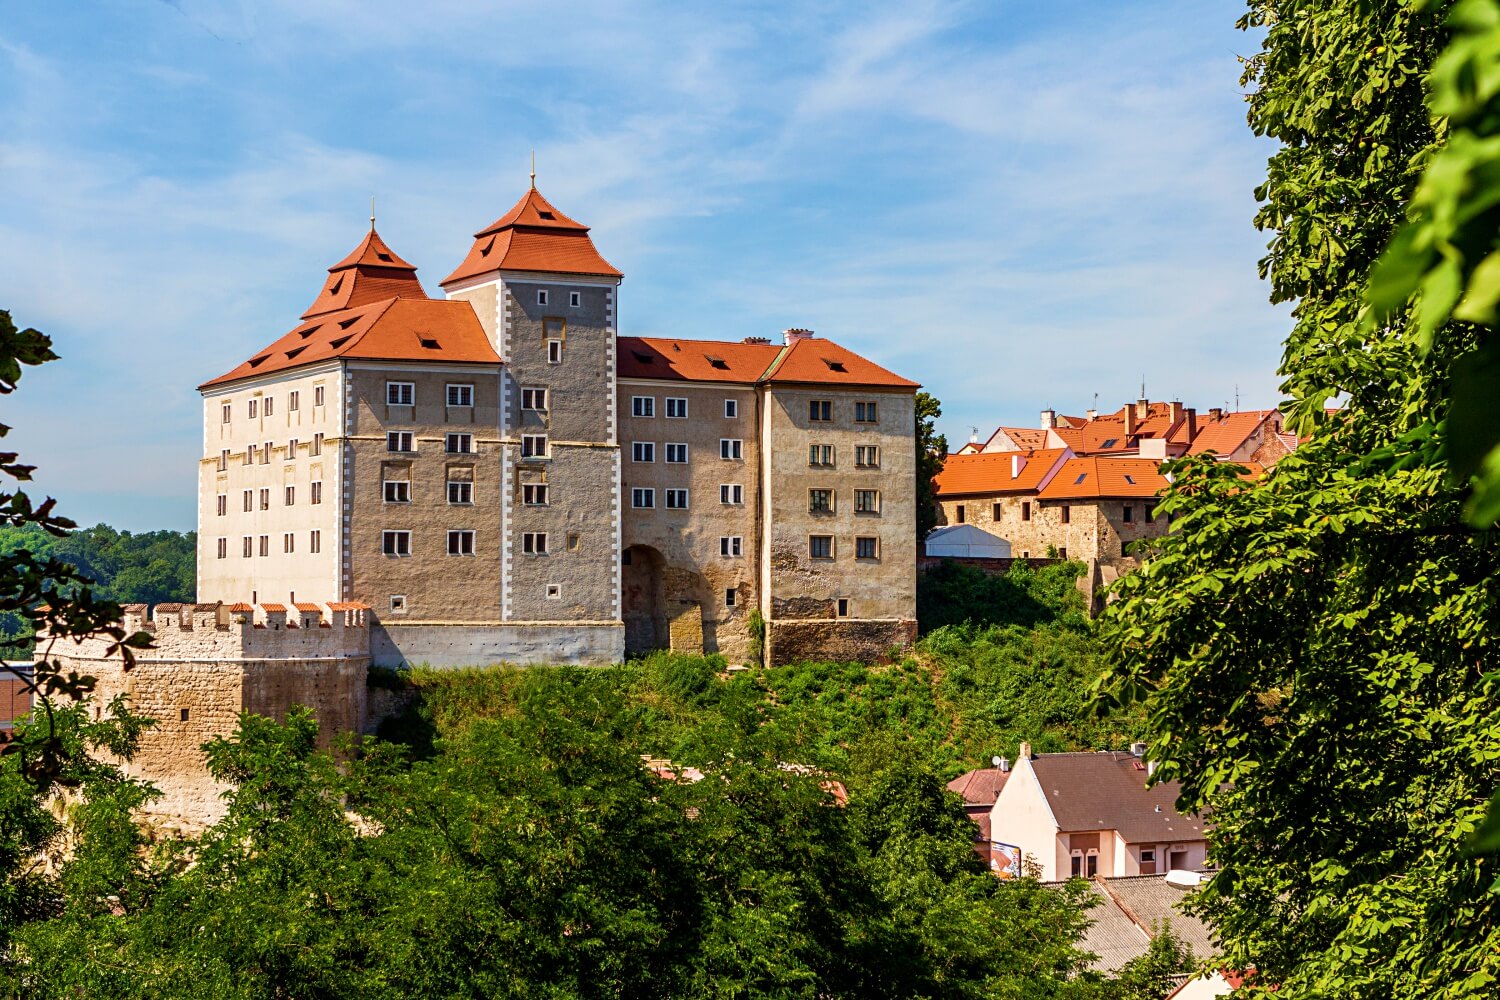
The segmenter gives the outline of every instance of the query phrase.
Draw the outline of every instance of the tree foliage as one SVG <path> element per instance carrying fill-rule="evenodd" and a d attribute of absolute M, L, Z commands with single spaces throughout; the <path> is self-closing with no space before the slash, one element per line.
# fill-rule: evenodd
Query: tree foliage
<path fill-rule="evenodd" d="M 916 460 L 917 480 L 915 488 L 917 536 L 919 551 L 922 542 L 938 522 L 933 480 L 942 470 L 948 447 L 945 436 L 936 432 L 935 422 L 942 414 L 940 401 L 930 393 L 918 391 L 915 398 L 916 426 Z"/>

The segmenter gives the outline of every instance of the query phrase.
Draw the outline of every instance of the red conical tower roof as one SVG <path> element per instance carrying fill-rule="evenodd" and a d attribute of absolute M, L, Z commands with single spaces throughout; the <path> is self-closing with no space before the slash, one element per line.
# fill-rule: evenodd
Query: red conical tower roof
<path fill-rule="evenodd" d="M 305 319 L 394 297 L 428 299 L 416 275 L 416 267 L 396 255 L 376 232 L 373 225 L 362 242 L 347 256 L 329 269 L 329 277 L 313 304 L 301 316 Z"/>
<path fill-rule="evenodd" d="M 599 254 L 588 234 L 589 228 L 559 212 L 533 185 L 510 211 L 477 233 L 468 256 L 442 283 L 444 287 L 464 279 L 500 270 L 547 272 L 622 277 L 621 273 Z"/>

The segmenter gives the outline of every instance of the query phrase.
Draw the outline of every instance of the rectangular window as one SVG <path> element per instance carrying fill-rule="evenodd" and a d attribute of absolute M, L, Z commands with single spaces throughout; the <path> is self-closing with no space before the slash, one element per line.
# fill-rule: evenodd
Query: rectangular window
<path fill-rule="evenodd" d="M 252 444 L 247 446 L 244 463 L 246 465 L 250 465 L 255 464 L 256 456 L 256 446 Z"/>
<path fill-rule="evenodd" d="M 741 536 L 723 536 L 720 540 L 722 557 L 737 557 L 742 555 L 743 541 Z"/>
<path fill-rule="evenodd" d="M 1142 848 L 1140 851 L 1140 874 L 1147 875 L 1156 873 L 1156 852 L 1154 848 Z"/>
<path fill-rule="evenodd" d="M 545 589 L 545 598 L 549 600 L 561 600 L 561 584 L 548 584 Z"/>
<path fill-rule="evenodd" d="M 314 386 L 314 403 L 315 407 L 319 407 L 325 405 L 325 387 L 321 386 Z"/>
<path fill-rule="evenodd" d="M 406 382 L 386 382 L 386 405 L 409 406 L 414 405 L 414 383 Z"/>
<path fill-rule="evenodd" d="M 871 401 L 867 402 L 855 402 L 855 421 L 859 422 L 872 423 L 877 421 L 877 406 L 876 402 Z"/>
<path fill-rule="evenodd" d="M 283 549 L 284 553 L 294 553 L 294 533 L 290 532 L 285 532 L 283 538 Z"/>
<path fill-rule="evenodd" d="M 1065 560 L 1068 558 L 1068 551 L 1066 547 L 1062 547 L 1057 550 L 1057 558 Z"/>
<path fill-rule="evenodd" d="M 249 489 L 243 490 L 243 511 L 248 512 L 253 511 L 253 490 Z"/>
<path fill-rule="evenodd" d="M 475 532 L 471 530 L 450 530 L 447 534 L 447 551 L 450 556 L 472 556 L 475 552 Z"/>
<path fill-rule="evenodd" d="M 448 481 L 447 486 L 447 500 L 450 505 L 467 505 L 472 504 L 472 482 L 466 481 Z"/>
<path fill-rule="evenodd" d="M 405 612 L 408 608 L 406 595 L 393 594 L 389 596 L 389 607 L 392 612 Z"/>
<path fill-rule="evenodd" d="M 253 540 L 252 536 L 243 536 L 242 541 L 242 557 L 251 557 L 253 554 Z"/>
<path fill-rule="evenodd" d="M 1123 523 L 1133 523 L 1134 517 L 1134 510 L 1133 506 L 1128 504 L 1123 506 L 1122 513 L 1122 517 Z"/>
<path fill-rule="evenodd" d="M 825 444 L 811 444 L 809 448 L 809 466 L 830 468 L 835 465 L 835 451 L 833 445 Z"/>
<path fill-rule="evenodd" d="M 546 435 L 522 435 L 521 442 L 521 452 L 522 458 L 546 458 L 548 454 L 548 443 Z"/>
<path fill-rule="evenodd" d="M 1087 877 L 1092 879 L 1097 875 L 1098 865 L 1098 854 L 1094 852 L 1090 852 L 1086 857 L 1085 871 Z"/>
<path fill-rule="evenodd" d="M 221 422 L 228 425 L 231 421 L 232 407 L 231 403 L 223 403 L 221 409 Z"/>
<path fill-rule="evenodd" d="M 569 305 L 573 308 L 577 308 L 581 306 L 581 293 L 577 291 L 569 291 Z"/>
<path fill-rule="evenodd" d="M 385 480 L 383 484 L 383 498 L 385 503 L 402 504 L 409 503 L 411 499 L 411 485 L 409 480 Z"/>
<path fill-rule="evenodd" d="M 880 495 L 878 490 L 854 490 L 855 513 L 877 514 L 880 512 Z"/>
<path fill-rule="evenodd" d="M 878 538 L 868 536 L 856 537 L 856 548 L 855 555 L 857 559 L 873 560 L 878 558 L 879 547 Z"/>
<path fill-rule="evenodd" d="M 549 495 L 548 484 L 542 483 L 528 483 L 522 485 L 523 505 L 542 506 L 549 504 Z"/>
<path fill-rule="evenodd" d="M 259 491 L 259 509 L 264 511 L 270 508 L 270 488 L 261 488 Z"/>
<path fill-rule="evenodd" d="M 409 453 L 415 451 L 413 433 L 409 431 L 402 431 L 398 432 L 387 432 L 387 448 L 389 452 L 398 453 Z"/>
<path fill-rule="evenodd" d="M 258 550 L 259 556 L 264 557 L 269 556 L 269 535 L 262 534 L 258 536 Z"/>
<path fill-rule="evenodd" d="M 223 472 L 227 471 L 230 453 L 229 449 L 222 449 L 218 461 L 218 471 Z"/>
<path fill-rule="evenodd" d="M 523 410 L 547 410 L 547 388 L 523 388 L 521 392 L 521 405 Z"/>
<path fill-rule="evenodd" d="M 650 463 L 654 462 L 654 442 L 632 442 L 632 461 L 638 463 Z"/>
<path fill-rule="evenodd" d="M 549 292 L 545 289 L 539 289 L 537 292 L 537 305 L 547 305 L 549 300 Z"/>
<path fill-rule="evenodd" d="M 654 417 L 654 408 L 655 398 L 651 396 L 632 396 L 632 415 L 635 417 L 647 418 Z"/>
<path fill-rule="evenodd" d="M 285 457 L 286 462 L 295 460 L 299 444 L 299 439 L 292 437 L 289 441 Z"/>
<path fill-rule="evenodd" d="M 879 447 L 872 445 L 865 445 L 855 447 L 855 466 L 865 468 L 879 467 Z"/>
<path fill-rule="evenodd" d="M 728 505 L 742 505 L 744 501 L 743 498 L 743 486 L 739 484 L 722 484 L 720 488 L 721 504 Z"/>
<path fill-rule="evenodd" d="M 548 364 L 561 364 L 563 360 L 563 344 L 562 340 L 556 339 L 548 339 L 547 344 Z"/>
<path fill-rule="evenodd" d="M 655 505 L 655 490 L 651 488 L 634 488 L 632 491 L 632 507 L 639 509 L 652 509 Z"/>
<path fill-rule="evenodd" d="M 999 501 L 992 504 L 992 521 L 997 523 L 1002 520 L 1003 506 Z"/>
<path fill-rule="evenodd" d="M 319 505 L 322 501 L 322 489 L 323 485 L 322 481 L 313 481 L 310 485 L 310 503 L 313 505 Z"/>
<path fill-rule="evenodd" d="M 321 531 L 316 529 L 309 532 L 309 551 L 312 553 L 319 553 L 321 549 Z"/>
<path fill-rule="evenodd" d="M 247 415 L 250 419 L 254 419 L 258 417 L 258 408 L 259 402 L 257 398 L 252 398 L 247 401 Z"/>
<path fill-rule="evenodd" d="M 742 460 L 742 446 L 743 444 L 741 439 L 721 439 L 720 443 L 721 459 L 728 460 Z"/>
<path fill-rule="evenodd" d="M 522 535 L 522 549 L 524 554 L 541 555 L 547 554 L 547 533 L 527 532 Z"/>
<path fill-rule="evenodd" d="M 273 408 L 274 398 L 268 396 L 264 398 L 263 407 L 264 416 L 269 417 L 273 415 Z"/>
<path fill-rule="evenodd" d="M 809 556 L 814 559 L 833 559 L 833 537 L 829 535 L 810 535 L 809 540 Z"/>
<path fill-rule="evenodd" d="M 388 530 L 382 532 L 382 551 L 385 556 L 409 556 L 411 552 L 411 532 L 406 530 Z"/>
<path fill-rule="evenodd" d="M 221 537 L 217 539 L 216 548 L 216 556 L 219 560 L 227 558 L 227 537 Z"/>
<path fill-rule="evenodd" d="M 1083 858 L 1081 854 L 1076 852 L 1071 855 L 1070 870 L 1070 876 L 1074 878 L 1078 878 L 1082 877 L 1083 867 Z"/>
<path fill-rule="evenodd" d="M 266 440 L 263 444 L 260 456 L 260 464 L 269 464 L 273 448 L 272 442 Z"/>
<path fill-rule="evenodd" d="M 665 446 L 665 461 L 670 464 L 685 464 L 688 460 L 688 445 L 685 443 L 667 443 Z"/>
<path fill-rule="evenodd" d="M 216 497 L 216 516 L 225 516 L 227 513 L 227 494 L 218 494 Z"/>
<path fill-rule="evenodd" d="M 810 421 L 819 422 L 824 422 L 831 421 L 831 401 L 825 400 L 809 400 L 809 417 Z"/>
<path fill-rule="evenodd" d="M 850 601 L 846 598 L 840 598 L 836 600 L 836 607 L 835 612 L 837 618 L 846 618 L 850 617 Z"/>
<path fill-rule="evenodd" d="M 724 417 L 727 419 L 736 419 L 738 415 L 738 401 L 734 399 L 724 399 Z"/>
<path fill-rule="evenodd" d="M 689 491 L 685 489 L 674 489 L 670 488 L 665 490 L 665 505 L 667 509 L 687 509 L 689 505 L 688 503 Z"/>
<path fill-rule="evenodd" d="M 1150 522 L 1154 521 L 1155 515 L 1155 503 L 1147 502 L 1144 507 L 1144 519 L 1146 522 Z"/>
<path fill-rule="evenodd" d="M 1071 523 L 1071 509 L 1070 505 L 1062 505 L 1060 509 L 1061 511 L 1061 523 L 1066 524 Z"/>
<path fill-rule="evenodd" d="M 467 454 L 473 452 L 473 436 L 469 433 L 446 433 L 445 438 L 445 451 L 450 454 Z"/>
<path fill-rule="evenodd" d="M 688 418 L 688 398 L 665 397 L 665 415 L 669 418 Z"/>
<path fill-rule="evenodd" d="M 724 592 L 724 606 L 728 608 L 732 608 L 737 606 L 737 588 L 727 588 Z"/>
<path fill-rule="evenodd" d="M 321 455 L 324 438 L 324 433 L 315 433 L 310 448 L 309 455 L 314 456 Z"/>
<path fill-rule="evenodd" d="M 446 389 L 447 407 L 471 407 L 473 403 L 473 384 L 447 384 Z"/>
<path fill-rule="evenodd" d="M 290 391 L 288 398 L 288 411 L 299 411 L 300 407 L 300 391 Z"/>
<path fill-rule="evenodd" d="M 966 523 L 966 506 L 961 504 L 955 506 L 955 523 L 962 524 Z"/>
<path fill-rule="evenodd" d="M 1024 522 L 1030 522 L 1032 515 L 1032 505 L 1030 501 L 1023 501 L 1021 504 L 1021 520 Z"/>
<path fill-rule="evenodd" d="M 576 552 L 580 550 L 581 539 L 579 534 L 575 533 L 569 533 L 566 537 L 566 549 L 570 552 Z"/>
<path fill-rule="evenodd" d="M 834 491 L 830 489 L 809 489 L 809 513 L 832 513 L 834 509 Z"/>
<path fill-rule="evenodd" d="M 295 486 L 289 485 L 284 487 L 284 506 L 295 506 Z"/>

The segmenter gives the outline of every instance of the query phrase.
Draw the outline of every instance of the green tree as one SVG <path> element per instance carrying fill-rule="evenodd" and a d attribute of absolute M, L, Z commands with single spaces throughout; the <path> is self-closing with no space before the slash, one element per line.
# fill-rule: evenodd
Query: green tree
<path fill-rule="evenodd" d="M 935 422 L 942 414 L 940 401 L 930 393 L 918 391 L 915 398 L 916 428 L 916 522 L 919 551 L 922 542 L 937 523 L 937 513 L 933 480 L 941 472 L 948 449 L 946 437 L 936 432 Z"/>

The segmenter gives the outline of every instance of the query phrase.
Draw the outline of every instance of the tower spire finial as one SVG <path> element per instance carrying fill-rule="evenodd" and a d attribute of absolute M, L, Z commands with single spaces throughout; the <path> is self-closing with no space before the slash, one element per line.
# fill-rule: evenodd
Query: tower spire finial
<path fill-rule="evenodd" d="M 375 211 L 375 196 L 372 194 L 371 199 L 370 226 L 371 232 L 375 231 L 376 214 Z"/>
<path fill-rule="evenodd" d="M 530 185 L 532 190 L 536 190 L 536 175 L 535 152 L 534 147 L 531 151 L 531 160 Z"/>

